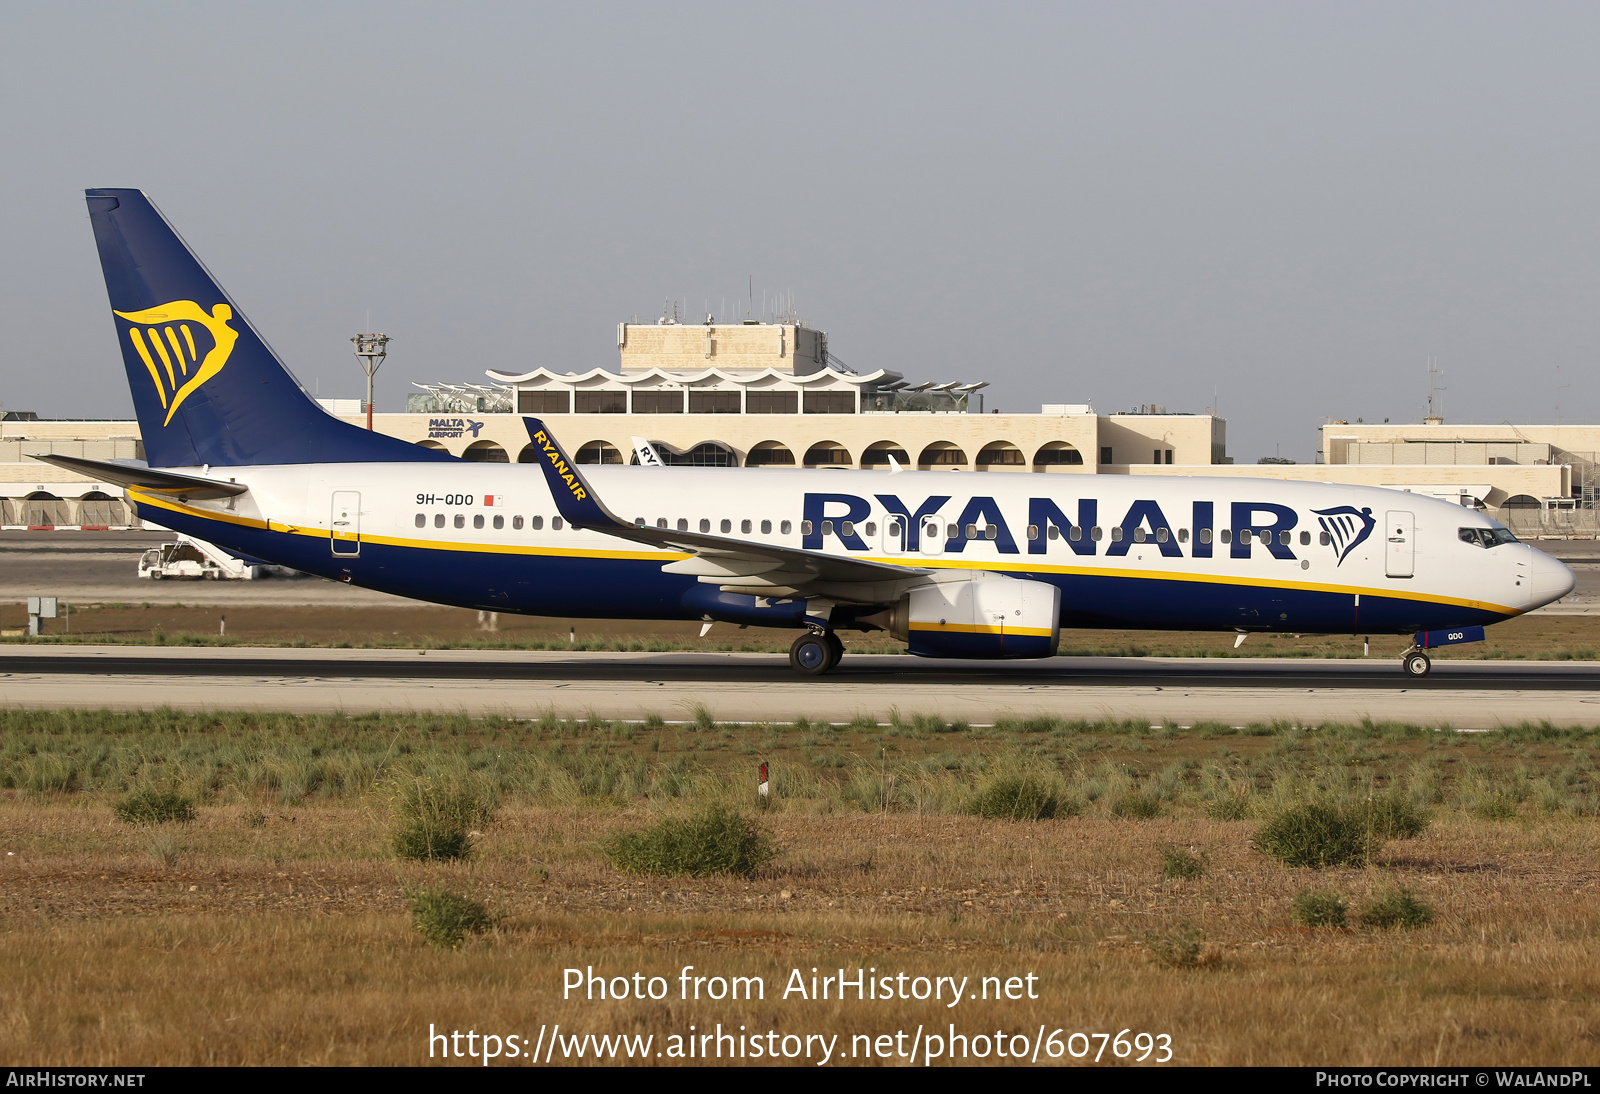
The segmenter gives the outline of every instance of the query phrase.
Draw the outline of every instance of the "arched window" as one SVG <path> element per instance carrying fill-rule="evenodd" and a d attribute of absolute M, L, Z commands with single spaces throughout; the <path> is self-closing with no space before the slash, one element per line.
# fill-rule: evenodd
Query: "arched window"
<path fill-rule="evenodd" d="M 624 462 L 621 452 L 614 446 L 602 440 L 590 441 L 578 449 L 575 461 L 580 465 L 619 465 Z M 539 457 L 540 449 L 531 444 L 523 448 L 523 453 L 519 458 L 519 462 L 535 462 Z"/>
<path fill-rule="evenodd" d="M 462 458 L 471 462 L 496 463 L 509 463 L 509 456 L 503 448 L 494 442 L 484 440 L 471 443 L 462 454 Z"/>
<path fill-rule="evenodd" d="M 952 467 L 966 467 L 968 462 L 965 452 L 953 442 L 945 441 L 937 441 L 925 447 L 918 459 L 918 467 L 922 469 L 948 469 Z"/>
<path fill-rule="evenodd" d="M 750 449 L 747 456 L 745 466 L 750 467 L 794 467 L 796 462 L 792 451 L 778 441 L 764 441 L 757 444 Z"/>
<path fill-rule="evenodd" d="M 984 446 L 977 455 L 977 468 L 984 470 L 1023 470 L 1026 465 L 1024 454 L 1016 445 L 1005 441 L 996 441 Z"/>
<path fill-rule="evenodd" d="M 1037 451 L 1033 460 L 1034 470 L 1048 470 L 1069 466 L 1083 466 L 1082 453 L 1066 441 L 1054 441 L 1046 444 Z"/>
<path fill-rule="evenodd" d="M 805 454 L 804 467 L 850 467 L 853 462 L 849 451 L 834 441 L 821 441 L 811 446 Z"/>
<path fill-rule="evenodd" d="M 887 467 L 891 456 L 903 469 L 911 466 L 911 460 L 905 449 L 891 441 L 880 441 L 868 446 L 864 451 L 861 458 L 861 467 Z"/>
<path fill-rule="evenodd" d="M 438 441 L 430 439 L 425 439 L 416 442 L 416 446 L 440 452 L 447 452 L 446 446 Z"/>

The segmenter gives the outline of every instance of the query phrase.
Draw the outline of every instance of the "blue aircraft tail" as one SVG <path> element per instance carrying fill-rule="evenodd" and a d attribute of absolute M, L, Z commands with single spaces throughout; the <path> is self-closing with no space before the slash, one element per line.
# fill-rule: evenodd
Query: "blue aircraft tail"
<path fill-rule="evenodd" d="M 85 193 L 148 462 L 153 467 L 320 463 L 436 461 L 455 457 L 348 424 L 327 414 L 307 395 L 158 210 L 140 190 L 92 189 Z"/>

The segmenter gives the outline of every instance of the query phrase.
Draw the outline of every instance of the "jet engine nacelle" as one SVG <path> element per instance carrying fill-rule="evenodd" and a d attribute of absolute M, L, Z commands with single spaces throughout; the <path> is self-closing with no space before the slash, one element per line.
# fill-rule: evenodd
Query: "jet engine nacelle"
<path fill-rule="evenodd" d="M 953 580 L 946 579 L 911 590 L 889 613 L 889 630 L 897 638 L 908 643 L 910 653 L 922 656 L 971 658 L 1036 658 L 1053 656 L 1059 647 L 1060 589 L 1045 582 L 981 573 Z"/>

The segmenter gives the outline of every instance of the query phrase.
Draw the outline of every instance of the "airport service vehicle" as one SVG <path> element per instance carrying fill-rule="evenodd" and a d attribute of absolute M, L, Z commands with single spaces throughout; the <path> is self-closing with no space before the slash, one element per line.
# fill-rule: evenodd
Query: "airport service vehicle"
<path fill-rule="evenodd" d="M 138 578 L 154 580 L 177 579 L 253 580 L 271 576 L 298 576 L 288 568 L 236 556 L 211 543 L 180 534 L 175 541 L 146 550 L 141 556 L 138 566 Z"/>
<path fill-rule="evenodd" d="M 473 463 L 345 423 L 325 413 L 306 393 L 141 191 L 97 188 L 86 197 L 148 462 L 39 457 L 125 486 L 141 517 L 256 559 L 411 598 L 496 612 L 601 618 L 674 619 L 794 628 L 791 665 L 817 675 L 838 665 L 842 630 L 887 630 L 918 656 L 1039 659 L 1056 653 L 1062 627 L 1416 635 L 1403 669 L 1416 677 L 1429 672 L 1428 647 L 1483 638 L 1482 628 L 1562 597 L 1574 587 L 1574 573 L 1482 514 L 1445 502 L 1384 489 L 1232 478 L 594 466 L 578 467 L 557 435 L 582 419 L 524 420 L 538 465 Z"/>

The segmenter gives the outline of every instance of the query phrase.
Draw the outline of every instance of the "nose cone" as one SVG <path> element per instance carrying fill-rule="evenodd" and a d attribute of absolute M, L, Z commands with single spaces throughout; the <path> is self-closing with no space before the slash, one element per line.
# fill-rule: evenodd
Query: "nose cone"
<path fill-rule="evenodd" d="M 1576 584 L 1576 574 L 1568 565 L 1534 548 L 1529 565 L 1529 603 L 1530 610 L 1558 600 L 1572 592 Z"/>

